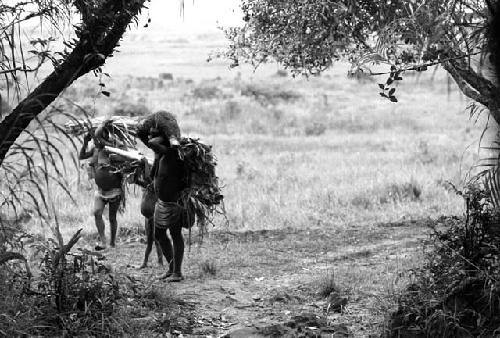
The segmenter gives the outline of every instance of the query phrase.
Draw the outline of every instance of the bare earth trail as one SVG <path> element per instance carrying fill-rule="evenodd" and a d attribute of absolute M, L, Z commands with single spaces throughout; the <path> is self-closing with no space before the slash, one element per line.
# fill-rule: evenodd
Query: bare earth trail
<path fill-rule="evenodd" d="M 289 322 L 294 316 L 303 315 L 317 318 L 321 323 L 308 322 L 304 324 L 311 336 L 320 332 L 317 325 L 326 325 L 332 329 L 323 332 L 324 337 L 360 337 L 380 334 L 384 316 L 393 304 L 395 293 L 408 282 L 408 270 L 419 265 L 423 247 L 422 240 L 428 238 L 429 225 L 437 222 L 427 219 L 422 220 L 360 226 L 347 229 L 319 228 L 306 230 L 288 229 L 240 232 L 222 232 L 212 231 L 204 240 L 202 245 L 194 244 L 186 250 L 184 268 L 185 280 L 180 283 L 168 283 L 157 280 L 164 268 L 158 266 L 155 252 L 151 253 L 149 267 L 143 270 L 136 269 L 142 262 L 145 245 L 128 237 L 122 239 L 116 249 L 108 251 L 106 255 L 107 262 L 113 265 L 116 272 L 125 274 L 152 287 L 172 300 L 172 307 L 155 313 L 137 313 L 135 320 L 144 321 L 146 328 L 161 332 L 160 326 L 174 334 L 186 336 L 219 336 L 246 327 L 260 327 Z M 317 294 L 325 289 L 333 274 L 340 298 L 348 301 L 342 311 L 335 311 L 333 302 L 328 310 L 329 297 Z M 202 266 L 208 262 L 216 265 L 215 275 L 203 271 Z M 248 331 L 238 331 L 230 337 L 249 336 Z"/>

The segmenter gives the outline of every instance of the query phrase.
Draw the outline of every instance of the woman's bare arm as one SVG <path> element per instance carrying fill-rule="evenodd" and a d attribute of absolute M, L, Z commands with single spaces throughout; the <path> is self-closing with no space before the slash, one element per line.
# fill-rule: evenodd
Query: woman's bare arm
<path fill-rule="evenodd" d="M 158 137 L 152 138 L 148 141 L 148 145 L 154 152 L 164 154 L 168 152 L 169 147 L 164 144 L 164 138 L 160 136 Z"/>

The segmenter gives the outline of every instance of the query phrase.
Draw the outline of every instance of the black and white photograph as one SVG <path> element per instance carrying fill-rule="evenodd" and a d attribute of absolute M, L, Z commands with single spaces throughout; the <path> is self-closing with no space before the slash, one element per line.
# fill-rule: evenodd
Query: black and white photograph
<path fill-rule="evenodd" d="M 0 337 L 56 337 L 355 338 L 500 337 L 500 0 L 0 0 Z"/>

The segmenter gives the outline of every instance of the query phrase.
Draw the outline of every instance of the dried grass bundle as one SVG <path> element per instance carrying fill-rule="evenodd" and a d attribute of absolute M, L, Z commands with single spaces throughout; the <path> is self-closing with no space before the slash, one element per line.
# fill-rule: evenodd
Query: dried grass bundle
<path fill-rule="evenodd" d="M 216 176 L 215 169 L 217 162 L 215 157 L 212 151 L 212 147 L 203 143 L 198 139 L 184 137 L 180 139 L 179 156 L 184 162 L 187 175 L 188 188 L 184 189 L 181 194 L 181 203 L 186 209 L 189 217 L 195 217 L 201 234 L 205 233 L 207 224 L 213 224 L 213 217 L 217 214 L 225 214 L 222 203 L 223 197 L 219 183 L 218 177 Z"/>
<path fill-rule="evenodd" d="M 118 147 L 131 147 L 135 148 L 136 142 L 134 138 L 137 134 L 137 128 L 139 124 L 139 118 L 134 118 L 119 116 L 113 116 L 108 118 L 100 117 L 83 120 L 74 120 L 67 122 L 64 126 L 66 133 L 78 136 L 82 135 L 88 132 L 95 134 L 98 128 L 101 127 L 113 136 L 114 143 L 113 146 Z"/>

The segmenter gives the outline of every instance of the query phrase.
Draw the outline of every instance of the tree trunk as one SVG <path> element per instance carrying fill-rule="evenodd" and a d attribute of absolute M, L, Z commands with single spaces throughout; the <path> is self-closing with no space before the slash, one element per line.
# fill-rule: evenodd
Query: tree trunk
<path fill-rule="evenodd" d="M 83 59 L 85 55 L 81 49 L 75 49 L 58 69 L 53 71 L 41 84 L 22 101 L 16 107 L 0 124 L 0 164 L 2 163 L 9 149 L 19 136 L 28 126 L 32 120 L 57 98 L 59 94 L 75 80 L 84 74 L 78 71 L 83 63 Z"/>

